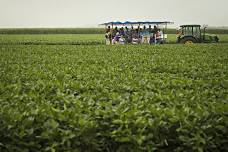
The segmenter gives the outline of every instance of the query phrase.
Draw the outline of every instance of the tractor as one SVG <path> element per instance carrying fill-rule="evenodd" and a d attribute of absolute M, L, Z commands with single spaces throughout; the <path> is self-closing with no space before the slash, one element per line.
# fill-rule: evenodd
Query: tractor
<path fill-rule="evenodd" d="M 219 41 L 218 37 L 214 35 L 212 35 L 206 34 L 206 28 L 205 26 L 202 30 L 200 25 L 181 25 L 180 28 L 179 35 L 177 39 L 177 43 L 187 44 L 198 43 L 218 43 Z"/>

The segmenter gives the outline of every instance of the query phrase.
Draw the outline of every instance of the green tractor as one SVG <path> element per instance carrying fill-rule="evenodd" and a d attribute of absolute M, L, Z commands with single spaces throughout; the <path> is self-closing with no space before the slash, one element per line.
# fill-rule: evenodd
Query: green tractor
<path fill-rule="evenodd" d="M 219 42 L 219 38 L 218 37 L 214 35 L 210 35 L 205 33 L 206 32 L 206 28 L 205 26 L 202 30 L 200 25 L 184 25 L 180 26 L 180 28 L 179 35 L 177 39 L 177 43 L 187 44 L 198 43 L 217 43 Z"/>

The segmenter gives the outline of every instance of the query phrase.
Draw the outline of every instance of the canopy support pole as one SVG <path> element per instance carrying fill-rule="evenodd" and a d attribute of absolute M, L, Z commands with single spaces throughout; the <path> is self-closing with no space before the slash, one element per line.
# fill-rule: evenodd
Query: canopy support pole
<path fill-rule="evenodd" d="M 112 42 L 113 32 L 113 22 L 112 24 L 111 27 L 112 25 L 111 30 L 111 34 L 110 43 L 112 46 Z"/>

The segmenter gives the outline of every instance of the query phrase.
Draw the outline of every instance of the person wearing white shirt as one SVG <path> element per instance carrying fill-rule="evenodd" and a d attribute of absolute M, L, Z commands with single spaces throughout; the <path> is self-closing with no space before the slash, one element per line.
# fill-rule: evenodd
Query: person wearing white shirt
<path fill-rule="evenodd" d="M 162 30 L 158 29 L 157 33 L 156 34 L 156 43 L 161 44 L 163 41 L 164 36 Z"/>

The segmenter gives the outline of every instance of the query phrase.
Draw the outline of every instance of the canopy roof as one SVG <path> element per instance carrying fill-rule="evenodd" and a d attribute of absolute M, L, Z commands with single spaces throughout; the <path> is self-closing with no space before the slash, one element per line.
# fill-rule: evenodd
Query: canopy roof
<path fill-rule="evenodd" d="M 182 25 L 179 27 L 201 27 L 201 25 L 194 24 L 191 24 L 187 25 Z"/>
<path fill-rule="evenodd" d="M 140 22 L 142 21 L 138 22 L 129 22 L 131 21 L 122 22 L 116 21 L 118 22 L 110 22 L 99 24 L 102 25 L 106 25 L 104 26 L 111 25 L 137 25 L 141 24 L 139 25 L 148 24 L 158 25 L 161 24 L 173 24 L 173 22 L 167 21 L 157 22 L 159 21 L 150 21 Z"/>

